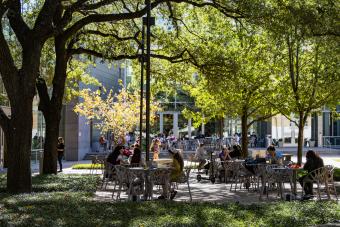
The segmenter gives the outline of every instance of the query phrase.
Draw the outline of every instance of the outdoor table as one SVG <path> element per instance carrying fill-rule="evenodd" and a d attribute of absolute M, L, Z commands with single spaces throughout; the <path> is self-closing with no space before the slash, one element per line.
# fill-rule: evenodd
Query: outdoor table
<path fill-rule="evenodd" d="M 276 177 L 276 180 L 279 186 L 280 191 L 281 199 L 283 199 L 283 192 L 282 187 L 284 183 L 287 178 L 285 177 L 290 177 L 293 172 L 293 170 L 292 169 L 285 166 L 279 166 L 271 169 L 278 173 L 278 177 Z M 293 190 L 292 194 L 293 192 L 294 194 L 294 188 L 296 188 L 296 186 L 295 185 L 292 190 Z M 294 182 L 296 182 L 296 180 L 292 180 Z M 290 180 L 292 179 L 288 179 Z M 294 183 L 292 184 L 294 185 Z"/>
<path fill-rule="evenodd" d="M 170 166 L 173 164 L 173 159 L 156 159 L 158 160 L 153 160 L 154 163 L 156 163 L 157 167 Z"/>

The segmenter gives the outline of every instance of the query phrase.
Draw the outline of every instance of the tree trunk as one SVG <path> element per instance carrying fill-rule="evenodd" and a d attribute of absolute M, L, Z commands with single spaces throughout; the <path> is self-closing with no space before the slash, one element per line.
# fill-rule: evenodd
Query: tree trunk
<path fill-rule="evenodd" d="M 44 148 L 44 153 L 43 170 L 43 174 L 57 174 L 57 139 L 59 135 L 59 127 L 60 117 L 57 116 L 61 114 L 55 113 L 51 113 L 51 111 L 47 118 L 45 118 L 46 126 L 46 130 Z"/>
<path fill-rule="evenodd" d="M 8 151 L 8 161 L 7 184 L 7 190 L 11 193 L 27 193 L 31 192 L 31 153 L 32 131 L 32 123 L 33 119 L 32 114 L 32 108 L 33 96 L 31 100 L 30 98 L 23 99 L 14 106 L 11 107 L 11 118 L 8 129 L 6 131 L 6 139 Z"/>
<path fill-rule="evenodd" d="M 57 145 L 57 141 L 59 134 L 59 126 L 61 118 L 62 104 L 67 74 L 66 75 L 68 56 L 65 47 L 65 40 L 62 39 L 62 37 L 55 37 L 56 63 L 53 81 L 53 90 L 51 99 L 49 96 L 47 86 L 44 80 L 40 79 L 37 83 L 37 88 L 39 95 L 40 99 L 39 108 L 43 113 L 46 123 L 46 129 L 44 149 L 44 155 L 43 174 L 57 174 L 57 153 L 56 149 Z"/>
<path fill-rule="evenodd" d="M 248 119 L 247 114 L 243 114 L 241 117 L 242 136 L 242 155 L 245 159 L 248 155 L 248 126 L 247 121 Z"/>
<path fill-rule="evenodd" d="M 3 162 L 3 166 L 4 168 L 8 168 L 8 151 L 6 139 L 6 135 L 4 132 L 4 146 L 3 150 L 4 148 L 3 153 L 4 157 Z"/>
<path fill-rule="evenodd" d="M 299 128 L 298 137 L 298 147 L 297 152 L 298 164 L 302 165 L 302 156 L 304 141 L 304 124 L 305 126 L 304 114 L 302 111 L 299 115 L 299 119 L 298 130 Z M 293 139 L 295 139 L 294 137 Z"/>
<path fill-rule="evenodd" d="M 223 139 L 223 118 L 222 116 L 219 120 L 219 135 L 220 139 Z"/>

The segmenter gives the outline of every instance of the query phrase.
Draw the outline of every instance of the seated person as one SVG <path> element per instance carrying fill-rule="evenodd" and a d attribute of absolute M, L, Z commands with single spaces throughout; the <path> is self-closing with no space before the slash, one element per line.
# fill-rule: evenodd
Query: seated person
<path fill-rule="evenodd" d="M 116 160 L 116 163 L 119 163 L 120 165 L 125 164 L 129 164 L 129 160 L 130 152 L 128 153 L 126 153 L 126 151 L 123 147 L 121 150 L 120 148 L 120 153 Z"/>
<path fill-rule="evenodd" d="M 133 154 L 131 157 L 130 164 L 133 165 L 137 165 L 142 166 L 143 164 L 142 155 L 141 148 L 140 150 L 139 145 L 135 145 L 134 147 Z"/>
<path fill-rule="evenodd" d="M 231 158 L 229 154 L 230 154 L 230 152 L 229 148 L 225 147 L 224 147 L 219 155 L 219 157 L 222 163 L 223 162 L 229 160 L 231 160 Z"/>
<path fill-rule="evenodd" d="M 220 154 L 219 153 L 219 157 L 222 163 L 221 164 L 218 168 L 219 172 L 219 178 L 221 183 L 222 181 L 222 177 L 225 178 L 225 170 L 223 161 L 224 162 L 228 160 L 231 160 L 231 158 L 229 154 L 230 152 L 229 148 L 225 147 L 224 146 Z"/>
<path fill-rule="evenodd" d="M 230 157 L 233 158 L 240 158 L 242 156 L 241 151 L 242 151 L 240 146 L 238 145 L 233 145 L 233 149 L 232 150 L 229 154 Z"/>
<path fill-rule="evenodd" d="M 106 161 L 111 164 L 114 165 L 119 165 L 127 162 L 126 159 L 125 160 L 123 156 L 124 152 L 124 148 L 125 147 L 117 145 L 114 150 L 109 154 Z"/>
<path fill-rule="evenodd" d="M 117 165 L 117 162 L 116 161 L 118 157 L 120 154 L 120 150 L 124 148 L 123 147 L 118 145 L 118 146 L 115 147 L 113 151 L 109 154 L 106 161 L 111 164 L 113 165 Z"/>
<path fill-rule="evenodd" d="M 170 150 L 167 151 L 172 155 L 173 164 L 173 168 L 170 175 L 170 182 L 177 182 L 180 178 L 183 173 L 184 163 L 184 161 L 182 155 L 178 150 L 174 149 Z M 163 189 L 163 195 L 160 196 L 159 199 L 164 199 L 168 196 L 165 196 L 168 194 L 167 189 L 167 188 L 169 188 L 164 185 L 162 185 Z M 173 200 L 175 196 L 177 193 L 178 192 L 173 189 L 171 189 L 170 192 L 170 199 Z"/>
<path fill-rule="evenodd" d="M 198 170 L 199 170 L 204 166 L 206 162 L 205 157 L 206 152 L 204 148 L 204 144 L 202 143 L 203 144 L 199 144 L 199 146 L 196 150 L 195 154 L 195 158 L 198 162 L 199 160 Z"/>
<path fill-rule="evenodd" d="M 271 145 L 267 148 L 267 152 L 266 159 L 270 161 L 268 162 L 271 164 L 279 164 L 279 158 L 276 152 L 276 150 L 274 146 L 272 145 Z"/>
<path fill-rule="evenodd" d="M 306 162 L 303 168 L 305 170 L 309 173 L 307 174 L 298 179 L 302 187 L 304 182 L 304 190 L 306 197 L 309 197 L 313 195 L 313 184 L 312 179 L 311 179 L 308 177 L 310 172 L 311 172 L 319 168 L 324 167 L 324 163 L 322 158 L 312 150 L 309 150 L 306 154 Z"/>
<path fill-rule="evenodd" d="M 124 149 L 123 154 L 124 156 L 129 157 L 134 153 L 128 149 Z"/>

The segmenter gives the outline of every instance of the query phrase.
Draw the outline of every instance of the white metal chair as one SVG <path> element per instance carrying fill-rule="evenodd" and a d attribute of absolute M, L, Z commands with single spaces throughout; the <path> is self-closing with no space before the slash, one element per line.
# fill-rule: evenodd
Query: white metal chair
<path fill-rule="evenodd" d="M 120 165 L 116 165 L 114 166 L 116 177 L 116 179 L 112 195 L 112 199 L 113 198 L 117 183 L 118 185 L 118 190 L 116 200 L 120 199 L 120 195 L 122 191 L 125 191 L 125 189 L 124 187 L 130 183 L 129 180 L 127 171 L 125 166 Z"/>
<path fill-rule="evenodd" d="M 178 180 L 174 181 L 176 182 L 170 182 L 173 183 L 172 186 L 173 187 L 177 186 L 177 184 L 182 184 L 187 183 L 188 190 L 190 198 L 190 202 L 192 201 L 192 197 L 191 192 L 189 181 L 190 173 L 191 169 L 190 168 L 186 168 L 182 173 Z"/>
<path fill-rule="evenodd" d="M 102 180 L 101 189 L 106 189 L 107 185 L 109 182 L 113 182 L 115 179 L 116 174 L 115 176 L 114 166 L 110 163 L 108 163 L 105 159 L 104 162 L 104 169 L 102 175 Z"/>
<path fill-rule="evenodd" d="M 305 184 L 307 183 L 311 183 L 313 187 L 314 183 L 316 183 L 317 187 L 317 189 L 318 199 L 321 200 L 321 192 L 323 188 L 326 192 L 328 199 L 331 199 L 331 193 L 332 191 L 336 198 L 338 200 L 335 186 L 333 178 L 334 172 L 334 167 L 330 165 L 329 165 L 322 167 L 315 170 L 311 172 L 303 178 L 303 188 L 305 188 Z M 302 190 L 302 195 L 304 194 L 304 190 Z"/>

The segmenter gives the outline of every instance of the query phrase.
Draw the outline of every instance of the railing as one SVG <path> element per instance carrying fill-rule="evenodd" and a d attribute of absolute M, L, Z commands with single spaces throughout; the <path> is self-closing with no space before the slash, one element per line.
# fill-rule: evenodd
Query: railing
<path fill-rule="evenodd" d="M 323 147 L 332 148 L 340 148 L 340 136 L 323 136 Z"/>
<path fill-rule="evenodd" d="M 33 164 L 37 164 L 39 162 L 39 158 L 40 158 L 43 152 L 43 149 L 32 149 L 31 152 L 31 163 Z"/>
<path fill-rule="evenodd" d="M 168 149 L 172 147 L 176 148 L 181 149 L 184 151 L 195 151 L 197 148 L 199 144 L 204 143 L 207 150 L 212 149 L 216 149 L 220 150 L 223 145 L 230 145 L 230 140 L 227 139 L 229 138 L 225 138 L 221 141 L 220 139 L 212 138 L 201 138 L 199 139 L 181 140 L 175 141 L 177 142 L 171 141 L 163 142 L 162 145 L 161 149 L 165 151 Z"/>

